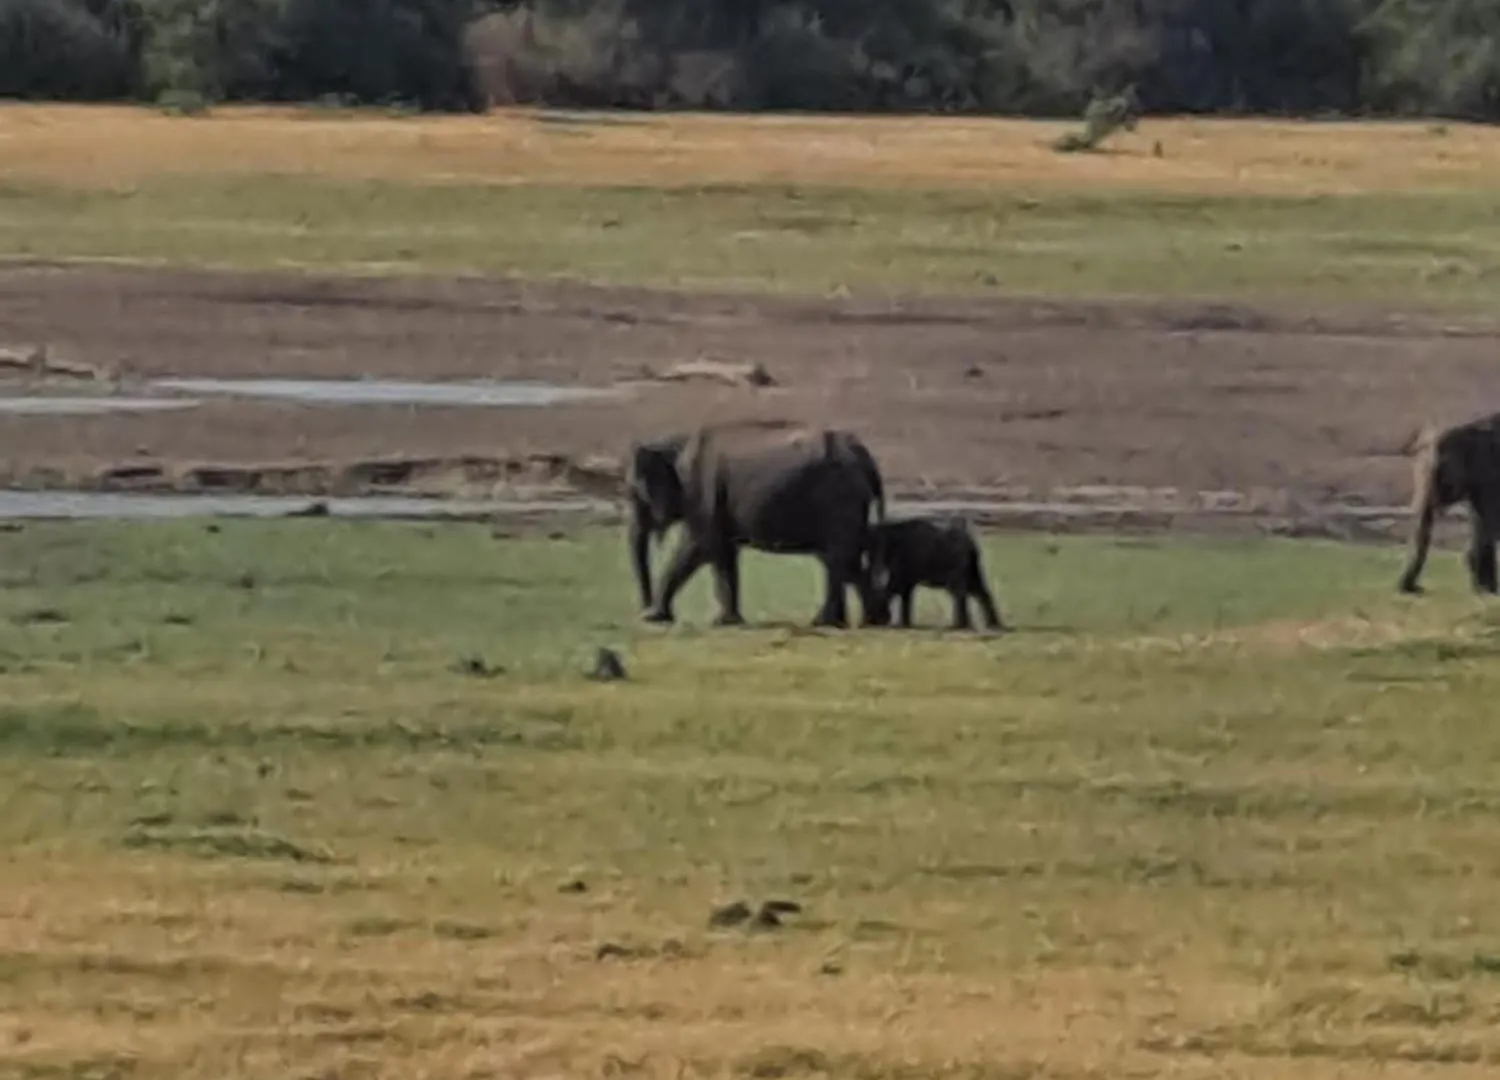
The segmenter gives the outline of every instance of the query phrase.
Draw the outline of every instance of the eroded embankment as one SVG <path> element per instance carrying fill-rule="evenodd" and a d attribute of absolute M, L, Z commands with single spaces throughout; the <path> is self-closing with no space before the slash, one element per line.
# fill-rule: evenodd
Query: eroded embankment
<path fill-rule="evenodd" d="M 563 454 L 536 453 L 516 456 L 401 457 L 343 462 L 245 464 L 129 462 L 97 471 L 74 473 L 53 465 L 0 471 L 0 518 L 50 518 L 322 515 L 403 518 L 484 519 L 556 517 L 592 521 L 619 521 L 625 507 L 620 463 L 602 458 L 578 462 Z M 1238 535 L 1324 538 L 1366 542 L 1403 540 L 1409 530 L 1410 512 L 1406 506 L 1369 506 L 1351 502 L 1308 503 L 1285 492 L 1184 491 L 1179 489 L 1094 486 L 1033 491 L 1024 489 L 948 490 L 896 483 L 888 493 L 891 514 L 959 514 L 979 528 L 1070 533 Z M 1441 530 L 1444 544 L 1462 524 L 1457 511 Z"/>

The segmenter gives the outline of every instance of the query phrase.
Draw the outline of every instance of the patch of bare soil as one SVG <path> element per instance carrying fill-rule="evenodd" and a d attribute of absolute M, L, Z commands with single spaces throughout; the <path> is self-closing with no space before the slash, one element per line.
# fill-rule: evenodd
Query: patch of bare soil
<path fill-rule="evenodd" d="M 1339 505 L 1328 532 L 1390 532 L 1389 513 L 1355 510 L 1408 502 L 1410 466 L 1400 449 L 1423 420 L 1446 423 L 1500 408 L 1500 329 L 1386 314 L 1269 312 L 1228 305 L 1066 303 L 1022 300 L 795 300 L 476 279 L 378 279 L 11 264 L 0 271 L 0 345 L 30 359 L 39 344 L 60 372 L 106 372 L 126 391 L 131 379 L 148 376 L 506 378 L 630 388 L 623 398 L 541 408 L 343 407 L 215 398 L 194 409 L 161 413 L 7 417 L 0 431 L 0 480 L 12 486 L 326 494 L 392 491 L 490 495 L 543 489 L 609 494 L 615 462 L 628 440 L 712 418 L 758 416 L 831 423 L 861 432 L 877 454 L 897 495 L 1090 504 L 1120 529 L 1225 527 L 1317 532 Z M 1073 529 L 1090 513 L 1012 514 L 1039 527 Z"/>

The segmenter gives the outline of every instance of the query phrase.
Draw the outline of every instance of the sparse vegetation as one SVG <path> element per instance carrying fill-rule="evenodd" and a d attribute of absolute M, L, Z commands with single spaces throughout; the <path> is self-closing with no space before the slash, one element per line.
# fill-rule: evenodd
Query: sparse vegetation
<path fill-rule="evenodd" d="M 1124 94 L 1098 97 L 1090 101 L 1084 113 L 1082 132 L 1066 132 L 1053 143 L 1054 149 L 1066 153 L 1095 150 L 1100 148 L 1109 137 L 1119 131 L 1135 131 L 1139 117 L 1139 103 L 1133 89 Z"/>
<path fill-rule="evenodd" d="M 1439 138 L 1418 124 L 1379 127 L 1152 120 L 1149 133 L 1118 131 L 1107 155 L 1054 153 L 1049 145 L 1061 126 L 1025 122 L 707 118 L 559 123 L 546 113 L 392 123 L 377 118 L 260 110 L 194 119 L 106 109 L 17 108 L 0 112 L 7 153 L 0 170 L 0 252 L 13 256 L 146 259 L 188 264 L 490 271 L 680 285 L 702 284 L 795 291 L 876 288 L 1086 294 L 1129 293 L 1384 301 L 1492 308 L 1499 202 L 1488 179 L 1500 164 L 1500 135 L 1482 128 L 1459 128 Z M 1152 155 L 1153 140 L 1171 142 L 1170 159 Z"/>
<path fill-rule="evenodd" d="M 1442 1061 L 1447 1076 L 1482 1076 L 1500 1053 L 1490 1018 L 1499 1004 L 1489 828 L 1500 745 L 1487 703 L 1499 692 L 1500 621 L 1466 595 L 1457 557 L 1437 561 L 1428 599 L 1408 604 L 1390 591 L 1399 551 L 1304 543 L 1206 543 L 988 538 L 986 558 L 1017 634 L 993 639 L 888 630 L 819 635 L 804 630 L 816 570 L 809 560 L 748 557 L 747 615 L 771 626 L 711 633 L 709 582 L 695 581 L 675 632 L 639 627 L 615 532 L 493 541 L 484 529 L 324 522 L 34 525 L 0 536 L 0 678 L 0 828 L 10 883 L 1 915 L 0 1073 L 271 1078 L 364 1070 L 373 1075 L 917 1076 L 1086 1075 L 1103 1063 L 1136 1076 L 1194 1069 L 1276 1079 Z M 603 684 L 581 677 L 578 658 L 598 646 L 625 656 L 631 680 Z M 454 662 L 480 653 L 503 672 L 474 680 Z M 926 596 L 921 620 L 942 621 L 943 599 Z M 67 611 L 67 622 L 26 619 L 38 610 Z"/>

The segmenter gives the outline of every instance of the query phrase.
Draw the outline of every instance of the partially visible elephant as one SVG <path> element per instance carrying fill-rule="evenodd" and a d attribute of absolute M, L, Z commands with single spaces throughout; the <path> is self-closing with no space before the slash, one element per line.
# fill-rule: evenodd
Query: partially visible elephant
<path fill-rule="evenodd" d="M 876 625 L 889 625 L 891 598 L 900 603 L 900 627 L 911 627 L 915 588 L 923 586 L 947 590 L 953 603 L 952 629 L 971 629 L 968 602 L 972 596 L 978 606 L 986 628 L 993 631 L 1006 629 L 984 576 L 979 546 L 963 518 L 942 519 L 921 517 L 883 522 L 872 527 L 869 543 L 870 575 L 876 604 L 869 620 Z"/>
<path fill-rule="evenodd" d="M 884 479 L 872 454 L 857 436 L 840 430 L 801 427 L 774 421 L 716 423 L 656 440 L 632 443 L 626 467 L 626 484 L 630 505 L 627 541 L 646 621 L 673 622 L 673 599 L 704 563 L 713 565 L 719 608 L 718 625 L 740 624 L 738 555 L 741 545 L 767 552 L 817 555 L 825 568 L 825 597 L 812 625 L 847 627 L 846 588 L 853 584 L 859 593 L 864 616 L 868 619 L 870 596 L 864 554 L 872 506 L 876 522 L 885 519 Z M 653 595 L 649 555 L 651 538 L 680 522 L 684 530 L 664 576 L 659 595 Z"/>
<path fill-rule="evenodd" d="M 1496 541 L 1500 538 L 1500 412 L 1442 430 L 1424 427 L 1409 447 L 1415 451 L 1413 509 L 1418 517 L 1407 562 L 1399 583 L 1401 593 L 1421 593 L 1418 582 L 1430 548 L 1433 528 L 1438 514 L 1450 506 L 1467 502 L 1470 511 L 1471 537 L 1466 558 L 1471 584 L 1476 591 L 1493 594 L 1497 591 Z"/>

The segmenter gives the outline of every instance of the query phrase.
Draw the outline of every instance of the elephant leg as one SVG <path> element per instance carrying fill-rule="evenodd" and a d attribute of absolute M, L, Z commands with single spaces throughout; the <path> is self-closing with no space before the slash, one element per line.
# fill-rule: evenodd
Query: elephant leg
<path fill-rule="evenodd" d="M 677 594 L 692 576 L 707 560 L 708 554 L 706 545 L 697 537 L 685 532 L 674 553 L 664 576 L 660 592 L 654 607 L 645 614 L 644 620 L 653 623 L 670 623 L 674 621 L 672 606 Z"/>
<path fill-rule="evenodd" d="M 991 630 L 1005 629 L 995 601 L 985 580 L 977 559 L 971 561 L 969 569 L 969 589 L 979 605 L 985 626 Z"/>
<path fill-rule="evenodd" d="M 969 595 L 966 580 L 949 588 L 953 610 L 950 628 L 956 630 L 968 630 L 972 629 L 968 606 Z"/>
<path fill-rule="evenodd" d="M 738 547 L 730 543 L 714 555 L 713 562 L 717 597 L 720 608 L 720 612 L 715 621 L 716 625 L 723 626 L 742 625 L 744 621 L 739 605 Z"/>
<path fill-rule="evenodd" d="M 847 628 L 848 623 L 846 590 L 851 582 L 859 580 L 859 562 L 861 551 L 859 544 L 843 544 L 835 547 L 822 557 L 825 574 L 825 599 L 822 607 L 813 620 L 813 626 Z"/>
<path fill-rule="evenodd" d="M 913 605 L 915 586 L 910 586 L 903 589 L 899 595 L 899 626 L 904 629 L 910 629 L 913 624 Z"/>
<path fill-rule="evenodd" d="M 877 595 L 869 567 L 861 555 L 855 566 L 854 584 L 861 608 L 861 626 L 883 625 L 881 613 L 885 606 L 883 598 Z"/>
<path fill-rule="evenodd" d="M 1471 537 L 1467 558 L 1472 585 L 1476 591 L 1494 595 L 1497 591 L 1497 576 L 1495 515 L 1489 506 L 1474 512 Z"/>

